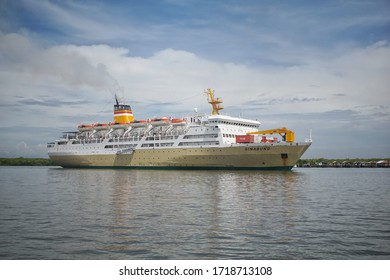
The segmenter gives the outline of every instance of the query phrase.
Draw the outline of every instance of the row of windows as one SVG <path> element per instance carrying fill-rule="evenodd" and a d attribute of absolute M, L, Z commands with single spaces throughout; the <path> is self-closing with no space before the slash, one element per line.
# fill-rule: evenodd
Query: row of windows
<path fill-rule="evenodd" d="M 219 141 L 204 141 L 200 142 L 181 142 L 180 141 L 179 146 L 200 146 L 215 145 L 219 145 Z M 145 143 L 147 144 L 142 144 L 141 148 L 142 147 L 144 148 L 148 147 L 150 148 L 157 147 L 164 147 L 173 146 L 173 143 Z"/>
<path fill-rule="evenodd" d="M 115 142 L 130 141 L 139 141 L 143 138 L 140 136 L 138 137 L 121 137 L 113 138 L 109 139 L 109 142 Z"/>
<path fill-rule="evenodd" d="M 83 139 L 85 140 L 81 140 L 73 141 L 72 144 L 84 144 L 99 143 L 103 142 L 103 139 Z"/>
<path fill-rule="evenodd" d="M 127 144 L 121 144 L 119 145 L 107 145 L 103 148 L 109 149 L 110 148 L 131 148 L 136 146 L 137 145 Z"/>
<path fill-rule="evenodd" d="M 174 143 L 172 142 L 168 142 L 170 143 L 150 143 L 142 144 L 141 148 L 142 147 L 166 147 L 173 146 Z"/>
<path fill-rule="evenodd" d="M 247 127 L 251 127 L 255 128 L 259 126 L 258 125 L 248 124 L 235 122 L 225 121 L 217 120 L 219 121 L 210 121 L 210 123 L 226 124 L 231 125 L 242 126 Z"/>
<path fill-rule="evenodd" d="M 153 150 L 152 154 L 153 153 L 166 153 L 175 153 L 179 152 L 175 149 L 171 149 L 166 150 Z M 146 150 L 137 150 L 137 153 L 151 153 L 150 151 Z M 224 150 L 220 149 L 212 149 L 208 150 L 214 152 L 221 152 Z M 198 152 L 197 150 L 185 149 L 188 153 L 197 152 Z"/>
<path fill-rule="evenodd" d="M 237 136 L 233 134 L 223 134 L 223 137 L 231 138 L 235 138 Z"/>
<path fill-rule="evenodd" d="M 179 146 L 200 146 L 215 145 L 219 145 L 219 141 L 204 141 L 200 142 L 181 142 L 180 141 Z"/>
<path fill-rule="evenodd" d="M 146 138 L 146 141 L 165 140 L 173 140 L 178 138 L 178 136 L 176 135 L 161 136 L 155 135 L 157 136 L 150 136 Z"/>
<path fill-rule="evenodd" d="M 183 139 L 192 139 L 207 138 L 217 138 L 218 136 L 218 134 L 202 134 L 198 135 L 185 135 Z"/>

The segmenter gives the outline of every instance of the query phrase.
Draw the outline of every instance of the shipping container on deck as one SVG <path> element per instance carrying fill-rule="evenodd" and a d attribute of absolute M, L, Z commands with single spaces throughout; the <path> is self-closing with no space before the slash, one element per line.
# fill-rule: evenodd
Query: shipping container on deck
<path fill-rule="evenodd" d="M 254 143 L 254 135 L 236 135 L 236 143 Z"/>

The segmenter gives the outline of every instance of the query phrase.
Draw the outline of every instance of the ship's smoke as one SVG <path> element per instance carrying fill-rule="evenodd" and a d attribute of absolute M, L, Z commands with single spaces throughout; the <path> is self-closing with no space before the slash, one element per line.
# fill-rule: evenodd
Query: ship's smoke
<path fill-rule="evenodd" d="M 69 45 L 57 46 L 49 48 L 40 48 L 33 44 L 25 37 L 18 34 L 7 34 L 5 35 L 0 33 L 0 69 L 7 71 L 13 71 L 26 73 L 34 77 L 44 77 L 55 78 L 59 80 L 63 83 L 77 88 L 87 86 L 99 91 L 107 91 L 114 95 L 116 94 L 120 96 L 123 94 L 123 89 L 118 83 L 110 74 L 104 64 L 100 63 L 95 64 L 80 52 L 79 53 L 76 46 Z"/>

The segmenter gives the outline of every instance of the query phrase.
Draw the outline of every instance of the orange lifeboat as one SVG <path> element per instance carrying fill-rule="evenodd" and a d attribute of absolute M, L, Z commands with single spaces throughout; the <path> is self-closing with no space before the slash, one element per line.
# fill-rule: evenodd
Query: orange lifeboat
<path fill-rule="evenodd" d="M 78 126 L 78 130 L 81 132 L 87 131 L 91 131 L 93 129 L 93 125 L 87 124 L 81 124 L 79 125 Z"/>
<path fill-rule="evenodd" d="M 106 123 L 100 124 L 102 123 L 97 123 L 93 125 L 93 129 L 98 130 L 106 130 L 108 129 L 110 125 Z"/>
<path fill-rule="evenodd" d="M 148 121 L 146 120 L 135 120 L 135 121 L 129 124 L 132 127 L 146 127 L 148 125 Z"/>
<path fill-rule="evenodd" d="M 169 125 L 170 123 L 169 119 L 167 117 L 164 117 L 160 118 L 155 118 L 151 120 L 152 127 L 153 126 L 162 126 Z"/>
<path fill-rule="evenodd" d="M 114 123 L 111 123 L 109 124 L 110 128 L 115 129 L 127 129 L 129 127 L 130 123 L 112 122 Z"/>
<path fill-rule="evenodd" d="M 184 119 L 179 119 L 175 118 L 171 120 L 171 124 L 175 126 L 185 125 L 186 124 L 186 120 Z"/>

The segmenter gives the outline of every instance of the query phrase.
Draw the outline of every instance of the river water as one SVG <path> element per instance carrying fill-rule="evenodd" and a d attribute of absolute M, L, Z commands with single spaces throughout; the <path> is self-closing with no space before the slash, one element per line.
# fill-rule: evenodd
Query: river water
<path fill-rule="evenodd" d="M 390 259 L 390 169 L 312 169 L 296 168 L 292 172 L 201 171 L 182 171 L 67 169 L 52 167 L 0 167 L 0 259 L 262 259 Z"/>

